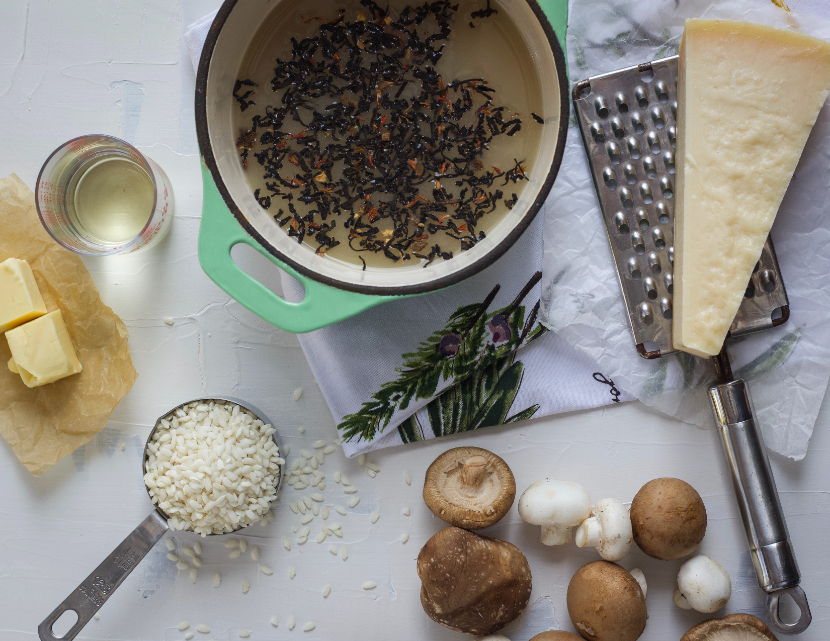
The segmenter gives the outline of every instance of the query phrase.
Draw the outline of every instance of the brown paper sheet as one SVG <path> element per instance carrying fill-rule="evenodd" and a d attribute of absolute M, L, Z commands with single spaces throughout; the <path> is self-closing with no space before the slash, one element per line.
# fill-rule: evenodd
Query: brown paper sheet
<path fill-rule="evenodd" d="M 15 174 L 0 180 L 0 263 L 11 257 L 25 259 L 30 263 L 48 311 L 61 310 L 79 359 L 83 366 L 83 372 L 42 387 L 30 389 L 6 365 L 11 356 L 6 337 L 0 337 L 0 432 L 23 464 L 33 475 L 38 476 L 56 464 L 59 460 L 90 440 L 103 429 L 113 409 L 131 388 L 137 377 L 128 349 L 128 331 L 121 319 L 101 301 L 98 291 L 80 257 L 57 244 L 42 227 L 35 208 L 34 194 Z"/>

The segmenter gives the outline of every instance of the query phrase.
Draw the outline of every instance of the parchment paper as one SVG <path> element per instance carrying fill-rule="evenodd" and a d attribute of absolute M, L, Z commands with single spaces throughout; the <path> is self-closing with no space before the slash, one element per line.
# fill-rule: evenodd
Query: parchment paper
<path fill-rule="evenodd" d="M 705 390 L 715 378 L 712 363 L 682 353 L 648 362 L 636 353 L 584 149 L 577 126 L 572 118 L 565 158 L 547 207 L 543 288 L 544 323 L 594 359 L 607 377 L 645 403 L 689 423 L 709 427 L 714 425 Z M 804 457 L 830 375 L 830 143 L 830 108 L 825 105 L 810 137 L 771 233 L 790 301 L 791 320 L 780 327 L 728 342 L 735 374 L 748 380 L 768 448 L 797 460 Z M 746 20 L 801 31 L 830 41 L 830 23 L 819 18 L 788 13 L 763 0 L 573 0 L 568 37 L 570 76 L 573 81 L 676 53 L 686 17 L 698 17 Z"/>
<path fill-rule="evenodd" d="M 48 311 L 61 310 L 79 359 L 85 369 L 81 373 L 42 387 L 30 389 L 25 386 L 19 375 L 11 373 L 6 366 L 11 354 L 5 337 L 0 337 L 0 432 L 25 467 L 37 477 L 72 451 L 91 440 L 104 427 L 111 412 L 132 386 L 137 376 L 128 351 L 128 331 L 118 316 L 100 300 L 98 291 L 80 258 L 51 239 L 40 224 L 35 207 L 34 195 L 18 177 L 13 174 L 0 180 L 0 263 L 11 257 L 25 259 L 30 263 Z"/>

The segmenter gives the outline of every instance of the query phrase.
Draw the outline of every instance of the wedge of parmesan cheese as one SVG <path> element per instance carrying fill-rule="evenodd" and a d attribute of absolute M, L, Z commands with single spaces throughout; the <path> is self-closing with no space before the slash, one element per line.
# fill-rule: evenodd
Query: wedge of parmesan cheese
<path fill-rule="evenodd" d="M 693 19 L 687 20 L 680 48 L 678 80 L 677 196 L 675 206 L 675 239 L 673 347 L 700 356 L 718 355 L 740 305 L 751 276 L 808 137 L 830 89 L 830 43 L 798 33 L 746 22 Z"/>

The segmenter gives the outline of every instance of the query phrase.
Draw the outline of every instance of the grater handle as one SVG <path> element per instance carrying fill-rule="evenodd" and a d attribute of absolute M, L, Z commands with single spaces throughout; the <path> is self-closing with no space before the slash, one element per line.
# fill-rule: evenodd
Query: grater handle
<path fill-rule="evenodd" d="M 763 439 L 746 382 L 739 379 L 710 387 L 709 396 L 731 473 L 733 484 L 759 585 L 768 594 L 767 603 L 772 625 L 776 632 L 784 634 L 797 634 L 807 628 L 812 620 L 805 593 L 799 586 L 800 574 Z M 793 624 L 782 623 L 778 611 L 779 597 L 788 592 L 801 611 L 799 620 Z"/>

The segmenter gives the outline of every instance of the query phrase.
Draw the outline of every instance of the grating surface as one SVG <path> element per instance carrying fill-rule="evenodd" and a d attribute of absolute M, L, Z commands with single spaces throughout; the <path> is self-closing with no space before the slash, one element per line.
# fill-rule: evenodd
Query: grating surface
<path fill-rule="evenodd" d="M 653 358 L 673 352 L 671 337 L 673 282 L 673 232 L 676 126 L 676 96 L 677 56 L 590 78 L 576 84 L 573 91 L 573 101 L 589 160 L 637 349 L 642 357 Z M 772 243 L 768 238 L 730 331 L 730 337 L 774 327 L 786 321 L 789 313 L 787 296 Z"/>

